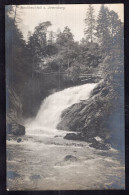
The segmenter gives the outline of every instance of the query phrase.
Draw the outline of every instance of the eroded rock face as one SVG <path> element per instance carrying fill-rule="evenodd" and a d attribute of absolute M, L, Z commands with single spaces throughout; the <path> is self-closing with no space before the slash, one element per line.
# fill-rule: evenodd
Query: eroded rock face
<path fill-rule="evenodd" d="M 6 104 L 6 108 L 7 114 L 6 112 L 7 116 L 6 119 L 7 123 L 11 123 L 13 121 L 17 122 L 18 123 L 19 123 L 18 120 L 21 119 L 22 115 L 22 104 L 20 98 L 17 94 L 15 90 L 16 89 L 11 88 L 7 88 L 7 92 L 6 96 L 7 96 Z"/>
<path fill-rule="evenodd" d="M 114 101 L 114 97 L 117 97 L 114 92 L 112 86 L 107 83 L 103 82 L 101 82 L 93 91 L 90 98 L 87 100 L 71 106 L 71 107 L 65 110 L 62 115 L 62 119 L 60 123 L 58 124 L 57 128 L 59 129 L 73 131 L 77 132 L 77 134 L 71 133 L 69 133 L 63 138 L 68 139 L 75 140 L 86 141 L 91 143 L 91 147 L 95 147 L 97 149 L 109 149 L 109 147 L 106 143 L 113 143 L 113 145 L 116 141 L 118 145 L 120 144 L 118 140 L 119 139 L 114 139 L 110 142 L 112 135 L 112 134 L 115 130 L 113 129 L 116 129 L 116 138 L 117 136 L 119 130 L 120 132 L 120 128 L 118 124 L 116 127 L 116 125 L 120 120 L 120 116 L 117 116 L 115 121 L 114 115 L 116 115 L 121 112 L 121 108 L 118 106 L 119 102 L 119 99 L 118 99 Z M 93 138 L 97 136 L 100 137 L 103 141 L 103 143 L 100 143 Z M 116 104 L 117 101 L 117 106 Z M 113 119 L 114 121 L 111 120 Z"/>
<path fill-rule="evenodd" d="M 98 128 L 102 127 L 103 123 L 103 116 L 105 108 L 109 110 L 107 111 L 110 111 L 111 107 L 110 102 L 108 102 L 108 97 L 102 95 L 104 86 L 100 84 L 93 92 L 91 96 L 88 100 L 73 105 L 69 108 L 64 111 L 62 115 L 62 119 L 60 123 L 59 123 L 57 127 L 58 129 L 69 130 L 79 132 L 83 132 L 83 134 L 87 132 L 88 132 L 89 137 L 93 136 L 97 136 L 96 133 Z M 95 129 L 95 133 L 92 129 L 90 128 Z M 107 115 L 108 113 L 108 112 L 106 113 Z"/>
<path fill-rule="evenodd" d="M 25 135 L 25 127 L 23 125 L 19 124 L 20 121 L 22 117 L 22 105 L 21 101 L 19 97 L 16 93 L 14 89 L 10 88 L 8 89 L 7 90 L 7 106 L 6 104 L 7 108 L 6 121 L 6 131 L 7 135 L 9 134 L 17 136 L 24 135 Z"/>

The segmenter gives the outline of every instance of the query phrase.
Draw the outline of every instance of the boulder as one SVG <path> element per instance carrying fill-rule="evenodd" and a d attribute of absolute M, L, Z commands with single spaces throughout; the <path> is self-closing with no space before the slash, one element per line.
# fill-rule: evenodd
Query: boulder
<path fill-rule="evenodd" d="M 25 135 L 25 127 L 22 125 L 12 122 L 12 123 L 7 124 L 7 134 L 11 134 L 16 136 Z"/>
<path fill-rule="evenodd" d="M 84 141 L 84 137 L 81 136 L 81 134 L 69 133 L 65 135 L 64 138 L 64 139 L 73 140 L 77 140 Z"/>
<path fill-rule="evenodd" d="M 20 138 L 18 138 L 17 141 L 19 143 L 23 140 Z"/>
<path fill-rule="evenodd" d="M 95 148 L 95 149 L 104 150 L 109 150 L 111 148 L 109 144 L 100 143 L 96 141 L 96 142 L 91 143 L 89 146 Z"/>
<path fill-rule="evenodd" d="M 67 155 L 66 157 L 65 155 L 64 161 L 73 161 L 71 162 L 77 161 L 77 158 L 76 157 L 71 155 Z"/>

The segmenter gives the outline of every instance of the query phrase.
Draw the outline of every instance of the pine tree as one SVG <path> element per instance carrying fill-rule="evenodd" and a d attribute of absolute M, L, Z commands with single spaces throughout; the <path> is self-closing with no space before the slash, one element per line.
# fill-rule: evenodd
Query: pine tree
<path fill-rule="evenodd" d="M 55 43 L 55 39 L 56 33 L 52 32 L 54 31 L 49 31 L 48 34 L 48 42 L 47 40 L 48 44 L 49 45 L 53 45 Z"/>
<path fill-rule="evenodd" d="M 61 45 L 62 46 L 66 46 L 66 47 L 72 43 L 74 42 L 73 35 L 71 32 L 70 28 L 67 26 L 66 26 L 63 31 L 64 32 L 59 32 L 57 35 L 57 39 L 56 40 L 57 44 Z"/>
<path fill-rule="evenodd" d="M 96 27 L 97 32 L 96 34 L 98 39 L 98 43 L 100 44 L 102 49 L 104 52 L 108 52 L 110 48 L 110 36 L 109 21 L 109 12 L 108 8 L 103 5 L 102 5 L 99 12 L 97 22 L 97 29 Z"/>
<path fill-rule="evenodd" d="M 94 7 L 91 5 L 90 4 L 86 15 L 85 21 L 84 19 L 85 25 L 84 34 L 86 38 L 87 41 L 93 42 L 95 38 L 95 26 L 96 20 L 95 22 Z"/>
<path fill-rule="evenodd" d="M 118 14 L 113 11 L 110 11 L 109 14 L 109 23 L 110 35 L 111 43 L 111 47 L 114 48 L 118 49 L 119 48 L 122 46 L 122 42 L 121 41 L 122 37 L 124 37 L 122 30 L 123 30 L 123 26 L 121 21 L 119 19 Z"/>

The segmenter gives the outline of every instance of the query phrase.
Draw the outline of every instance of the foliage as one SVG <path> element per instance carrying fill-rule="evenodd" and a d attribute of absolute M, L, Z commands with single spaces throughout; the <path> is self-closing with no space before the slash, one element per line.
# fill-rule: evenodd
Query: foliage
<path fill-rule="evenodd" d="M 89 42 L 93 42 L 96 37 L 95 36 L 95 28 L 96 24 L 94 12 L 94 6 L 93 8 L 92 4 L 90 4 L 86 14 L 86 17 L 84 21 L 85 21 L 85 25 L 84 34 L 86 38 L 87 41 Z"/>
<path fill-rule="evenodd" d="M 96 27 L 97 32 L 96 34 L 99 42 L 102 48 L 102 50 L 103 48 L 105 52 L 109 51 L 110 47 L 110 38 L 109 23 L 109 19 L 108 14 L 109 16 L 109 12 L 108 8 L 103 5 L 102 5 L 99 12 L 97 20 L 97 29 Z"/>
<path fill-rule="evenodd" d="M 87 67 L 92 68 L 90 67 L 96 68 L 101 61 L 102 57 L 101 50 L 98 44 L 96 43 L 85 43 L 85 42 L 81 44 L 80 47 L 80 51 L 78 57 L 78 62 L 80 62 L 82 66 L 84 66 L 85 68 L 89 68 Z"/>
<path fill-rule="evenodd" d="M 67 25 L 64 29 L 64 30 L 61 34 L 61 31 L 57 36 L 57 40 L 56 41 L 58 45 L 63 46 L 67 46 L 67 44 L 69 44 L 73 42 L 74 41 L 73 36 L 73 34 L 72 34 L 70 29 Z"/>
<path fill-rule="evenodd" d="M 69 67 L 66 71 L 66 73 L 67 73 L 65 78 L 69 81 L 73 81 L 71 82 L 75 83 L 78 81 L 79 81 L 80 71 L 80 64 L 76 62 L 75 62 L 73 66 Z"/>
<path fill-rule="evenodd" d="M 76 83 L 79 81 L 79 77 L 81 73 L 89 73 L 96 74 L 96 70 L 101 71 L 106 82 L 113 87 L 118 89 L 117 83 L 123 82 L 121 75 L 123 71 L 124 41 L 123 40 L 123 23 L 119 19 L 117 14 L 113 11 L 109 11 L 107 7 L 103 5 L 101 7 L 97 18 L 95 18 L 93 5 L 89 5 L 85 20 L 84 38 L 79 42 L 74 41 L 74 37 L 70 29 L 67 25 L 62 32 L 55 33 L 52 31 L 48 31 L 48 28 L 52 25 L 50 21 L 42 22 L 37 26 L 35 27 L 34 32 L 29 34 L 28 42 L 25 42 L 22 34 L 18 28 L 18 24 L 19 20 L 16 20 L 17 12 L 17 6 L 6 6 L 6 54 L 6 64 L 7 82 L 7 86 L 16 88 L 16 93 L 20 95 L 22 100 L 22 104 L 26 107 L 25 101 L 29 103 L 30 99 L 29 95 L 35 92 L 36 96 L 34 97 L 43 97 L 43 93 L 46 94 L 42 89 L 42 76 L 44 80 L 44 74 L 53 72 L 60 76 L 55 79 L 59 80 L 61 73 L 64 80 L 68 82 Z M 38 78 L 41 78 L 41 84 L 34 84 L 36 85 L 33 90 L 32 87 L 34 82 L 38 83 Z M 53 79 L 50 84 L 53 84 Z"/>
<path fill-rule="evenodd" d="M 48 20 L 47 22 L 40 23 L 37 27 L 36 26 L 34 32 L 29 38 L 27 48 L 28 46 L 28 48 L 30 59 L 32 59 L 32 61 L 33 71 L 38 68 L 38 65 L 41 60 L 43 56 L 46 56 L 50 51 L 50 49 L 51 48 L 47 47 L 47 28 L 52 25 L 51 24 Z"/>
<path fill-rule="evenodd" d="M 113 47 L 114 49 L 118 47 L 118 43 L 119 41 L 119 46 L 124 44 L 122 39 L 123 35 L 121 34 L 123 29 L 122 23 L 119 19 L 117 13 L 116 13 L 113 11 L 109 11 L 108 8 L 103 5 L 102 5 L 99 12 L 97 22 L 97 29 L 96 27 L 97 33 L 96 33 L 98 40 L 98 41 L 103 51 L 106 55 L 112 52 Z"/>

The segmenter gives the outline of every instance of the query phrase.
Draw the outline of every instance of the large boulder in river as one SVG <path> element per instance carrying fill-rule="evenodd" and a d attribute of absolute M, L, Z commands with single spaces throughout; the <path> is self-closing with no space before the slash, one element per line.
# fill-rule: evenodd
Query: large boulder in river
<path fill-rule="evenodd" d="M 10 134 L 17 136 L 24 135 L 25 135 L 25 127 L 24 126 L 13 122 L 13 123 L 8 124 L 7 127 L 7 133 Z"/>

